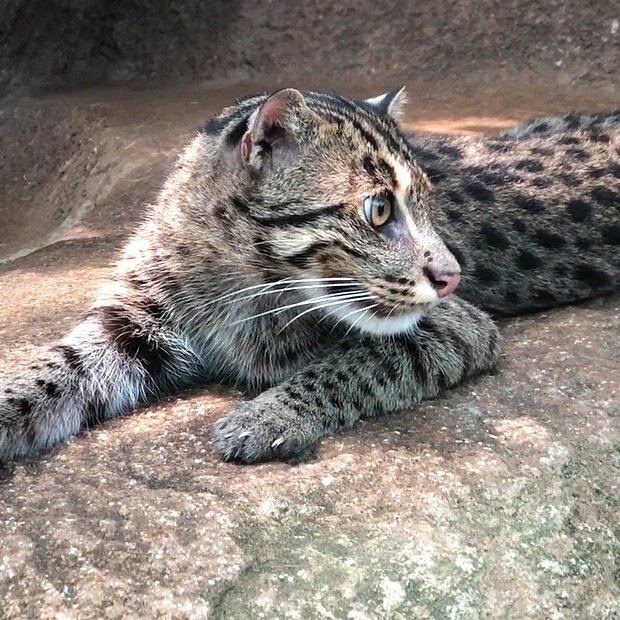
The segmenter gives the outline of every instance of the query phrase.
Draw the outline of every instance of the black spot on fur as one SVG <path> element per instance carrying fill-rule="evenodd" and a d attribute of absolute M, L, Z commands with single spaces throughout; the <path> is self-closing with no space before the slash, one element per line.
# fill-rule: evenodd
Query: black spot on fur
<path fill-rule="evenodd" d="M 539 214 L 544 212 L 545 208 L 542 202 L 535 198 L 520 194 L 516 196 L 515 201 L 516 205 L 530 213 L 535 214 Z"/>
<path fill-rule="evenodd" d="M 576 129 L 580 128 L 581 124 L 581 118 L 580 114 L 572 112 L 568 114 L 564 115 L 563 119 L 568 129 Z"/>
<path fill-rule="evenodd" d="M 542 156 L 547 156 L 545 157 L 553 156 L 555 152 L 554 149 L 547 147 L 542 147 L 538 146 L 531 149 L 531 153 L 534 154 Z"/>
<path fill-rule="evenodd" d="M 568 187 L 575 187 L 579 186 L 584 182 L 579 178 L 572 174 L 563 173 L 558 175 L 558 177 L 563 184 Z"/>
<path fill-rule="evenodd" d="M 465 192 L 472 198 L 479 201 L 484 202 L 495 202 L 495 197 L 493 192 L 482 184 L 474 181 L 465 185 L 464 188 Z"/>
<path fill-rule="evenodd" d="M 496 283 L 499 281 L 499 275 L 497 272 L 485 265 L 476 265 L 474 272 L 474 276 L 483 284 L 487 284 L 488 285 Z"/>
<path fill-rule="evenodd" d="M 80 354 L 75 348 L 69 345 L 59 345 L 52 347 L 52 351 L 59 353 L 63 358 L 69 369 L 77 374 L 83 374 L 85 372 Z"/>
<path fill-rule="evenodd" d="M 446 195 L 450 201 L 455 203 L 458 204 L 463 204 L 465 200 L 463 196 L 458 192 L 454 190 L 447 190 Z"/>
<path fill-rule="evenodd" d="M 239 122 L 235 124 L 228 134 L 226 138 L 227 145 L 231 147 L 239 144 L 248 127 L 248 123 L 249 117 L 239 121 Z"/>
<path fill-rule="evenodd" d="M 228 219 L 228 208 L 225 203 L 219 202 L 214 206 L 213 211 L 214 215 L 220 219 Z"/>
<path fill-rule="evenodd" d="M 7 388 L 4 389 L 4 393 L 9 394 L 13 394 L 13 390 L 12 389 L 7 387 Z"/>
<path fill-rule="evenodd" d="M 575 147 L 567 149 L 566 154 L 571 157 L 579 161 L 586 161 L 590 159 L 590 154 L 585 150 L 578 148 Z"/>
<path fill-rule="evenodd" d="M 424 170 L 427 175 L 432 183 L 439 183 L 448 178 L 446 174 L 440 170 L 431 166 L 424 166 Z"/>
<path fill-rule="evenodd" d="M 556 276 L 561 277 L 565 276 L 568 272 L 568 266 L 564 263 L 560 263 L 556 265 L 555 265 L 553 270 Z"/>
<path fill-rule="evenodd" d="M 613 281 L 612 277 L 607 273 L 588 264 L 580 264 L 575 269 L 575 277 L 586 284 L 590 285 L 592 287 L 605 287 L 610 285 Z"/>
<path fill-rule="evenodd" d="M 581 250 L 587 251 L 588 250 L 592 247 L 592 240 L 589 239 L 584 237 L 578 237 L 575 242 L 577 247 Z"/>
<path fill-rule="evenodd" d="M 435 161 L 439 159 L 438 155 L 435 153 L 426 149 L 422 148 L 418 146 L 410 145 L 410 150 L 414 153 L 415 157 L 420 159 L 423 162 L 431 161 Z"/>
<path fill-rule="evenodd" d="M 489 224 L 485 224 L 480 228 L 480 233 L 485 242 L 491 247 L 499 249 L 506 249 L 510 247 L 510 241 L 503 231 Z"/>
<path fill-rule="evenodd" d="M 49 381 L 50 382 L 40 379 L 36 380 L 36 385 L 44 390 L 47 396 L 51 398 L 55 398 L 59 397 L 61 393 L 59 388 L 57 384 L 53 382 Z"/>
<path fill-rule="evenodd" d="M 529 270 L 541 267 L 543 263 L 542 259 L 531 252 L 521 249 L 518 254 L 516 260 L 518 268 L 525 270 Z"/>
<path fill-rule="evenodd" d="M 604 186 L 600 186 L 593 189 L 591 193 L 592 198 L 598 202 L 607 206 L 620 206 L 620 195 Z"/>
<path fill-rule="evenodd" d="M 548 131 L 549 127 L 548 123 L 542 122 L 533 127 L 532 130 L 533 133 L 543 133 Z"/>
<path fill-rule="evenodd" d="M 463 159 L 463 153 L 461 149 L 455 146 L 443 145 L 438 148 L 439 152 L 443 154 L 456 160 Z"/>
<path fill-rule="evenodd" d="M 498 186 L 510 181 L 517 182 L 520 180 L 518 176 L 507 171 L 503 172 L 498 170 L 490 171 L 483 172 L 477 175 L 477 179 L 485 185 Z"/>
<path fill-rule="evenodd" d="M 559 138 L 558 143 L 564 145 L 575 145 L 580 143 L 580 139 L 574 136 L 561 136 L 563 137 Z"/>
<path fill-rule="evenodd" d="M 511 150 L 511 146 L 505 142 L 497 141 L 493 141 L 486 144 L 487 149 L 492 153 L 503 153 L 507 152 Z"/>
<path fill-rule="evenodd" d="M 609 171 L 611 175 L 618 179 L 620 179 L 620 164 L 618 164 L 614 163 L 609 166 Z"/>
<path fill-rule="evenodd" d="M 604 133 L 592 132 L 590 135 L 591 140 L 594 142 L 603 143 L 607 144 L 610 143 L 610 136 Z"/>
<path fill-rule="evenodd" d="M 349 376 L 341 370 L 337 370 L 334 374 L 334 378 L 341 384 L 346 384 L 349 380 Z"/>
<path fill-rule="evenodd" d="M 548 249 L 558 249 L 564 247 L 566 244 L 566 239 L 560 235 L 556 233 L 542 229 L 538 229 L 535 234 L 538 243 L 542 246 Z"/>
<path fill-rule="evenodd" d="M 230 119 L 230 118 L 226 116 L 215 115 L 210 118 L 200 127 L 199 132 L 205 134 L 216 135 L 220 133 L 227 125 Z"/>
<path fill-rule="evenodd" d="M 231 199 L 231 203 L 234 209 L 240 213 L 249 214 L 249 207 L 247 201 L 240 196 L 233 196 Z"/>
<path fill-rule="evenodd" d="M 537 177 L 531 180 L 532 184 L 533 185 L 538 188 L 543 189 L 550 187 L 552 185 L 552 181 L 550 178 L 544 177 Z"/>
<path fill-rule="evenodd" d="M 446 212 L 448 219 L 453 222 L 459 222 L 463 221 L 463 214 L 459 211 L 452 209 L 448 209 Z"/>
<path fill-rule="evenodd" d="M 20 414 L 25 416 L 29 415 L 32 411 L 32 404 L 25 398 L 18 398 L 12 397 L 7 399 L 7 402 L 18 410 Z"/>
<path fill-rule="evenodd" d="M 460 248 L 452 244 L 446 243 L 446 245 L 457 261 L 462 268 L 466 268 L 467 262 L 465 256 Z"/>
<path fill-rule="evenodd" d="M 602 238 L 604 243 L 608 245 L 620 245 L 620 226 L 616 225 L 609 225 L 611 226 L 604 227 L 601 231 Z"/>
<path fill-rule="evenodd" d="M 524 223 L 522 219 L 518 218 L 513 221 L 513 229 L 518 232 L 522 233 L 526 232 L 527 228 L 526 224 Z"/>
<path fill-rule="evenodd" d="M 567 212 L 573 221 L 577 223 L 582 223 L 590 217 L 592 213 L 592 206 L 586 201 L 578 199 L 575 199 L 568 202 L 566 207 Z"/>
<path fill-rule="evenodd" d="M 111 340 L 121 352 L 131 359 L 138 361 L 152 378 L 160 376 L 172 359 L 172 355 L 165 342 L 154 340 L 154 334 L 147 331 L 144 326 L 136 321 L 127 309 L 121 306 L 110 305 L 99 307 L 101 325 L 108 334 Z"/>
<path fill-rule="evenodd" d="M 543 164 L 539 161 L 535 159 L 525 159 L 516 163 L 515 168 L 518 170 L 522 170 L 534 173 L 539 172 L 543 172 L 544 168 Z"/>

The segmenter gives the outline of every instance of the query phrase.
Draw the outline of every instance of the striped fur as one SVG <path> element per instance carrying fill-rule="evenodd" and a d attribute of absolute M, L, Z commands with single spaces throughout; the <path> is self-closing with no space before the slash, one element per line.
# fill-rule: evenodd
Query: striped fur
<path fill-rule="evenodd" d="M 308 457 L 320 436 L 354 424 L 358 418 L 408 408 L 495 366 L 500 352 L 497 328 L 486 314 L 454 295 L 438 302 L 443 275 L 458 273 L 459 265 L 432 225 L 431 184 L 417 162 L 420 146 L 399 131 L 397 124 L 404 98 L 402 89 L 362 103 L 331 93 L 286 91 L 245 98 L 209 120 L 183 152 L 146 219 L 125 248 L 114 275 L 84 319 L 64 341 L 0 393 L 0 461 L 32 453 L 75 434 L 82 427 L 120 414 L 181 387 L 218 381 L 264 391 L 255 399 L 240 404 L 215 424 L 212 445 L 223 458 L 251 462 L 273 458 L 296 459 Z M 389 194 L 394 215 L 382 229 L 372 228 L 365 214 L 365 197 Z"/>

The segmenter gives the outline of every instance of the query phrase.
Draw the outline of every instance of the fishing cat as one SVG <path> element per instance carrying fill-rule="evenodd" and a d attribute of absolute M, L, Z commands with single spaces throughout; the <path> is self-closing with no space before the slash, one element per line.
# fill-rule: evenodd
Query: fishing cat
<path fill-rule="evenodd" d="M 213 446 L 222 458 L 249 463 L 264 459 L 307 459 L 321 436 L 352 425 L 360 418 L 410 407 L 495 366 L 500 354 L 498 329 L 484 310 L 497 314 L 515 314 L 610 292 L 620 288 L 620 177 L 620 132 L 580 129 L 523 137 L 406 136 L 397 126 L 405 99 L 403 88 L 363 102 L 333 94 L 284 89 L 274 94 L 245 98 L 210 119 L 185 149 L 144 221 L 123 251 L 115 275 L 71 334 L 0 392 L 0 461 L 27 455 L 65 439 L 83 427 L 118 415 L 182 387 L 216 381 L 239 385 L 261 394 L 237 405 L 214 425 Z"/>

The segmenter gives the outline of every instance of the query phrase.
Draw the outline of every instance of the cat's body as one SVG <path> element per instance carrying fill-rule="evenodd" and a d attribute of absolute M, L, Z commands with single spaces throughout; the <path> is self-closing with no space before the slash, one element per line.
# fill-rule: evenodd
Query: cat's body
<path fill-rule="evenodd" d="M 249 462 L 269 458 L 298 458 L 307 455 L 321 435 L 352 424 L 360 417 L 409 407 L 494 366 L 499 356 L 498 331 L 488 316 L 450 293 L 458 283 L 458 265 L 429 222 L 428 184 L 415 159 L 435 178 L 436 226 L 464 262 L 462 295 L 496 313 L 512 314 L 607 293 L 620 287 L 620 249 L 612 233 L 620 223 L 619 130 L 611 127 L 607 143 L 573 132 L 577 140 L 586 140 L 591 163 L 605 170 L 596 181 L 583 174 L 578 159 L 565 160 L 565 147 L 557 136 L 484 139 L 453 136 L 414 136 L 410 146 L 395 125 L 400 92 L 362 104 L 333 95 L 284 90 L 270 98 L 249 98 L 210 120 L 186 149 L 147 218 L 125 250 L 115 276 L 84 319 L 63 342 L 0 393 L 0 460 L 27 454 L 78 432 L 81 427 L 119 414 L 180 387 L 215 380 L 267 391 L 235 408 L 215 424 L 214 445 L 220 456 Z M 576 218 L 565 201 L 588 201 L 590 208 Z M 561 174 L 575 174 L 583 182 L 564 186 L 557 180 Z M 542 149 L 543 168 L 532 162 L 533 149 Z M 534 179 L 549 177 L 544 187 Z M 591 194 L 600 185 L 607 193 Z"/>
<path fill-rule="evenodd" d="M 532 121 L 513 128 L 517 139 L 507 132 L 498 137 L 414 134 L 411 146 L 418 162 L 428 175 L 434 187 L 435 227 L 462 266 L 462 279 L 457 294 L 496 316 L 508 316 L 545 309 L 620 290 L 620 114 L 584 116 L 583 128 L 567 128 L 566 116 L 546 120 L 544 124 Z M 586 119 L 600 119 L 597 124 Z"/>

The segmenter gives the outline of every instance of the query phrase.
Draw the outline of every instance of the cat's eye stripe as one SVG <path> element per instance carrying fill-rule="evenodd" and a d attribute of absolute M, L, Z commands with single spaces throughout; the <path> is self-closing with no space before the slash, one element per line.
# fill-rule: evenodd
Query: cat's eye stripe
<path fill-rule="evenodd" d="M 335 204 L 302 213 L 294 213 L 270 217 L 266 217 L 250 214 L 252 220 L 264 226 L 282 227 L 283 226 L 297 226 L 310 224 L 322 218 L 332 216 L 339 213 L 343 208 L 343 204 Z"/>

